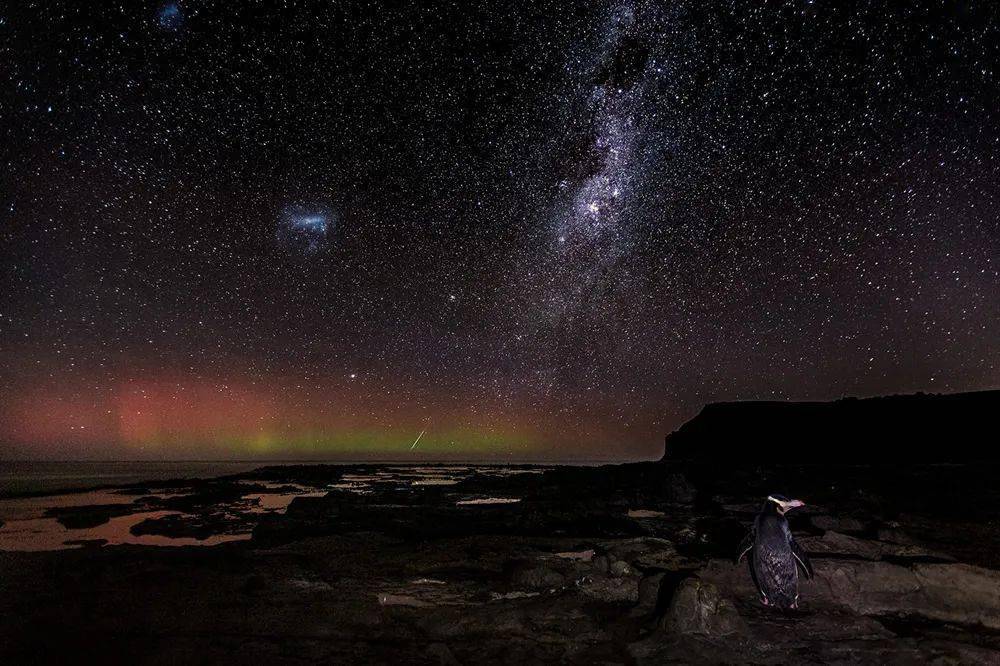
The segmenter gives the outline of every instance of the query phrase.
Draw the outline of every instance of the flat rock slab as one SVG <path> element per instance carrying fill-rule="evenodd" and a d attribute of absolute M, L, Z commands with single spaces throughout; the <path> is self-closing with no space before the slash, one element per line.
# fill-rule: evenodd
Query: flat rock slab
<path fill-rule="evenodd" d="M 970 565 L 955 563 L 932 563 L 903 566 L 883 561 L 814 559 L 815 577 L 811 580 L 800 580 L 800 606 L 806 610 L 821 608 L 842 608 L 865 616 L 896 615 L 903 616 L 914 615 L 938 621 L 967 625 L 978 625 L 991 630 L 1000 630 L 1000 572 Z M 708 566 L 698 572 L 698 576 L 716 586 L 724 596 L 739 601 L 754 599 L 757 595 L 745 566 L 714 559 Z"/>

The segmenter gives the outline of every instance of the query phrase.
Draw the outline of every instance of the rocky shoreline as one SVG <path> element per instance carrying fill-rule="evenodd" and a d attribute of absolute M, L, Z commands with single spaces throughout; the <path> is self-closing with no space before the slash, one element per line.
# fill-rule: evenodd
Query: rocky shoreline
<path fill-rule="evenodd" d="M 469 663 L 1000 663 L 1000 540 L 993 466 L 814 466 L 726 469 L 716 465 L 643 463 L 586 468 L 556 467 L 537 474 L 474 473 L 453 484 L 380 483 L 359 494 L 351 481 L 375 474 L 377 466 L 286 466 L 218 479 L 122 489 L 148 506 L 178 512 L 132 527 L 157 534 L 195 536 L 226 530 L 253 533 L 250 539 L 205 548 L 101 547 L 42 553 L 1 552 L 0 657 L 6 663 L 65 661 L 91 652 L 112 663 Z M 745 567 L 734 564 L 735 551 L 764 494 L 777 490 L 805 498 L 810 504 L 792 519 L 792 529 L 813 560 L 817 577 L 803 584 L 800 610 L 783 614 L 760 606 Z M 284 512 L 263 512 L 247 498 L 248 490 L 301 490 Z M 60 512 L 58 519 L 86 524 L 125 510 L 116 505 Z M 168 486 L 174 497 L 153 496 Z"/>

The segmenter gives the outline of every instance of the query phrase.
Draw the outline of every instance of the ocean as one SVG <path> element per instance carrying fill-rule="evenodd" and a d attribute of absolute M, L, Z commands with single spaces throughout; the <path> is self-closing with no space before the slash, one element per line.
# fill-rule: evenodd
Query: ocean
<path fill-rule="evenodd" d="M 374 488 L 454 485 L 473 474 L 492 476 L 540 473 L 547 468 L 540 466 L 514 468 L 506 465 L 450 464 L 446 466 L 407 463 L 361 463 L 364 467 L 347 469 L 359 463 L 344 463 L 343 473 L 324 479 L 299 483 L 234 480 L 223 482 L 239 490 L 236 495 L 189 513 L 190 508 L 172 508 L 163 503 L 194 492 L 185 480 L 211 478 L 242 473 L 266 466 L 315 463 L 295 461 L 78 462 L 7 462 L 0 462 L 0 551 L 58 550 L 96 545 L 207 546 L 250 538 L 253 525 L 265 514 L 283 513 L 295 497 L 324 495 L 330 491 L 368 495 Z M 179 536 L 142 528 L 163 520 L 200 521 L 207 517 L 239 523 L 195 536 Z M 518 497 L 455 496 L 455 505 L 519 502 Z M 179 480 L 176 485 L 134 491 L 122 488 L 132 483 Z M 64 516 L 82 512 L 91 518 L 78 523 Z"/>
<path fill-rule="evenodd" d="M 300 464 L 291 462 L 249 461 L 74 461 L 64 462 L 0 461 L 0 497 L 29 493 L 46 493 L 111 485 L 117 486 L 147 481 L 159 481 L 173 479 L 208 478 L 245 472 L 267 465 Z"/>

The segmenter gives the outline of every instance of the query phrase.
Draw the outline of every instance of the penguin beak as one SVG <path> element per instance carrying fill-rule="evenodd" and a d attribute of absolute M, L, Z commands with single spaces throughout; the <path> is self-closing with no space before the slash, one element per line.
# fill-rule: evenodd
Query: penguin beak
<path fill-rule="evenodd" d="M 768 496 L 768 500 L 774 502 L 777 506 L 778 510 L 782 515 L 791 509 L 806 506 L 803 501 L 796 499 L 786 500 L 777 498 L 773 496 Z"/>
<path fill-rule="evenodd" d="M 802 501 L 797 499 L 793 499 L 781 503 L 780 506 L 782 516 L 789 510 L 795 508 L 805 506 L 805 503 Z"/>
<path fill-rule="evenodd" d="M 783 515 L 790 509 L 801 507 L 806 505 L 803 501 L 796 499 L 790 500 L 775 500 L 778 505 L 779 512 Z"/>

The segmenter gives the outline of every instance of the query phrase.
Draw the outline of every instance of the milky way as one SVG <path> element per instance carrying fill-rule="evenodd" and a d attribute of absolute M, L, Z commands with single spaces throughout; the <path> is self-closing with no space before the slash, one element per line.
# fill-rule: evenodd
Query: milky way
<path fill-rule="evenodd" d="M 0 457 L 404 457 L 408 454 L 442 458 L 621 459 L 658 455 L 663 437 L 710 400 L 826 399 L 849 395 L 990 388 L 1000 384 L 1000 301 L 998 11 L 992 2 L 849 3 L 548 2 L 374 7 L 351 3 L 266 9 L 211 2 L 7 5 L 0 9 L 1 124 Z"/>

